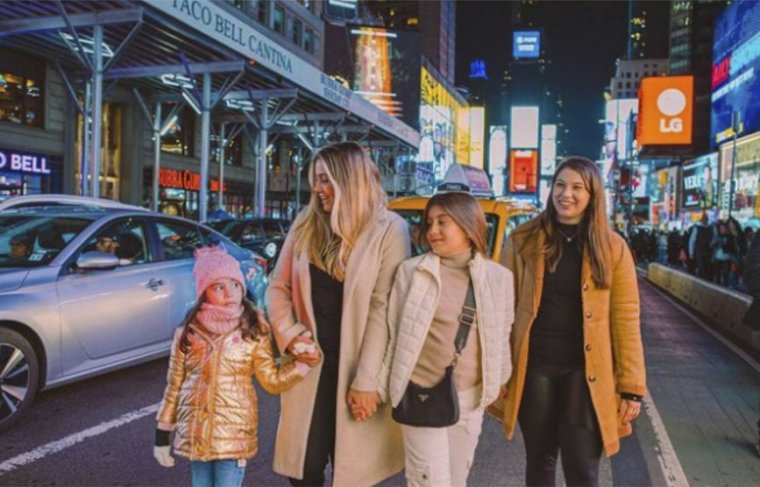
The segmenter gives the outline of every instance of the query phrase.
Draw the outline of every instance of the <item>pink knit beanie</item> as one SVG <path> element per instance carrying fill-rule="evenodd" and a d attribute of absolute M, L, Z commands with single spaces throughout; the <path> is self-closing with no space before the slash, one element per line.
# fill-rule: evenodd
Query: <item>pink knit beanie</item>
<path fill-rule="evenodd" d="M 231 256 L 221 247 L 202 247 L 194 251 L 195 262 L 193 272 L 196 284 L 197 297 L 200 298 L 203 294 L 208 286 L 218 279 L 228 278 L 236 280 L 245 288 L 245 280 L 241 271 L 239 262 Z"/>

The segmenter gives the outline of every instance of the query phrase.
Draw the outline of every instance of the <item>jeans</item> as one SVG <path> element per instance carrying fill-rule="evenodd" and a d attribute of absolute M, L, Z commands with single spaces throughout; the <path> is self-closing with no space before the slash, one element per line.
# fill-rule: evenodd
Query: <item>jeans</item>
<path fill-rule="evenodd" d="M 191 481 L 192 487 L 241 487 L 245 473 L 245 464 L 238 466 L 238 460 L 216 460 L 212 461 L 191 461 Z"/>

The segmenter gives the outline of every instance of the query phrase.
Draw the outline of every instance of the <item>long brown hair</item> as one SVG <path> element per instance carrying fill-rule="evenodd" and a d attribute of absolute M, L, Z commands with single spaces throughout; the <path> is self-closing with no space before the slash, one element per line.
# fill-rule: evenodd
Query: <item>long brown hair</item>
<path fill-rule="evenodd" d="M 542 230 L 546 233 L 545 243 L 541 251 L 545 256 L 547 267 L 550 272 L 554 272 L 562 256 L 563 238 L 557 228 L 557 212 L 553 200 L 554 184 L 559 174 L 565 169 L 577 172 L 581 177 L 587 190 L 590 194 L 590 200 L 578 228 L 578 244 L 583 252 L 588 251 L 591 266 L 592 278 L 597 288 L 608 289 L 611 285 L 612 276 L 611 261 L 611 234 L 606 213 L 606 197 L 601 172 L 593 161 L 581 156 L 571 156 L 562 161 L 553 177 L 551 187 L 552 192 L 546 203 L 546 209 L 534 220 L 532 225 L 526 225 L 523 231 Z"/>
<path fill-rule="evenodd" d="M 316 192 L 312 190 L 310 202 L 303 218 L 295 224 L 296 239 L 295 246 L 296 252 L 307 252 L 310 261 L 340 281 L 344 280 L 348 258 L 359 236 L 379 208 L 387 206 L 387 197 L 382 187 L 380 173 L 376 165 L 367 152 L 359 145 L 353 142 L 345 142 L 327 146 L 319 150 L 312 159 L 309 171 L 309 180 L 313 189 L 315 182 L 315 166 L 317 161 L 323 161 L 329 179 L 335 192 L 333 207 L 329 214 L 324 211 Z"/>
<path fill-rule="evenodd" d="M 472 249 L 487 257 L 487 232 L 484 212 L 476 199 L 468 193 L 460 192 L 447 192 L 436 194 L 428 200 L 421 221 L 418 238 L 420 244 L 426 249 L 430 249 L 430 245 L 427 239 L 428 223 L 428 215 L 432 207 L 440 206 L 466 234 L 471 243 Z"/>

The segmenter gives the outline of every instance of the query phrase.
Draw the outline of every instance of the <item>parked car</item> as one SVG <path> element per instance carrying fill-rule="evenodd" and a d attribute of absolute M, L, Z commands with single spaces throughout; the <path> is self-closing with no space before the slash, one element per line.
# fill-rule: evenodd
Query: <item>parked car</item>
<path fill-rule="evenodd" d="M 93 198 L 73 195 L 59 194 L 34 194 L 32 195 L 14 196 L 0 202 L 0 211 L 11 209 L 63 206 L 72 207 L 87 207 L 105 209 L 120 209 L 142 211 L 149 211 L 148 209 L 102 198 Z"/>
<path fill-rule="evenodd" d="M 226 236 L 240 246 L 254 251 L 265 257 L 268 262 L 268 270 L 274 267 L 290 226 L 290 221 L 269 218 L 261 218 L 257 219 L 225 220 L 214 222 L 208 225 Z"/>
<path fill-rule="evenodd" d="M 267 282 L 263 259 L 236 245 L 218 232 L 192 221 L 137 209 L 102 208 L 95 204 L 82 206 L 49 206 L 0 211 L 0 431 L 9 427 L 29 408 L 37 392 L 163 356 L 169 352 L 173 331 L 196 301 L 192 271 L 194 248 L 220 243 L 241 263 L 249 297 L 262 306 Z"/>

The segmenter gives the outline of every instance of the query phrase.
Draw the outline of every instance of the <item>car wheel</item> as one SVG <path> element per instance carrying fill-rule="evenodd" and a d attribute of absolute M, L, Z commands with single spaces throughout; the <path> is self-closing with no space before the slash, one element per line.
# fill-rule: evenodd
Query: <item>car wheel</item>
<path fill-rule="evenodd" d="M 17 421 L 33 401 L 37 391 L 39 376 L 39 366 L 36 353 L 28 341 L 20 334 L 12 330 L 0 328 L 0 431 L 4 431 Z"/>

